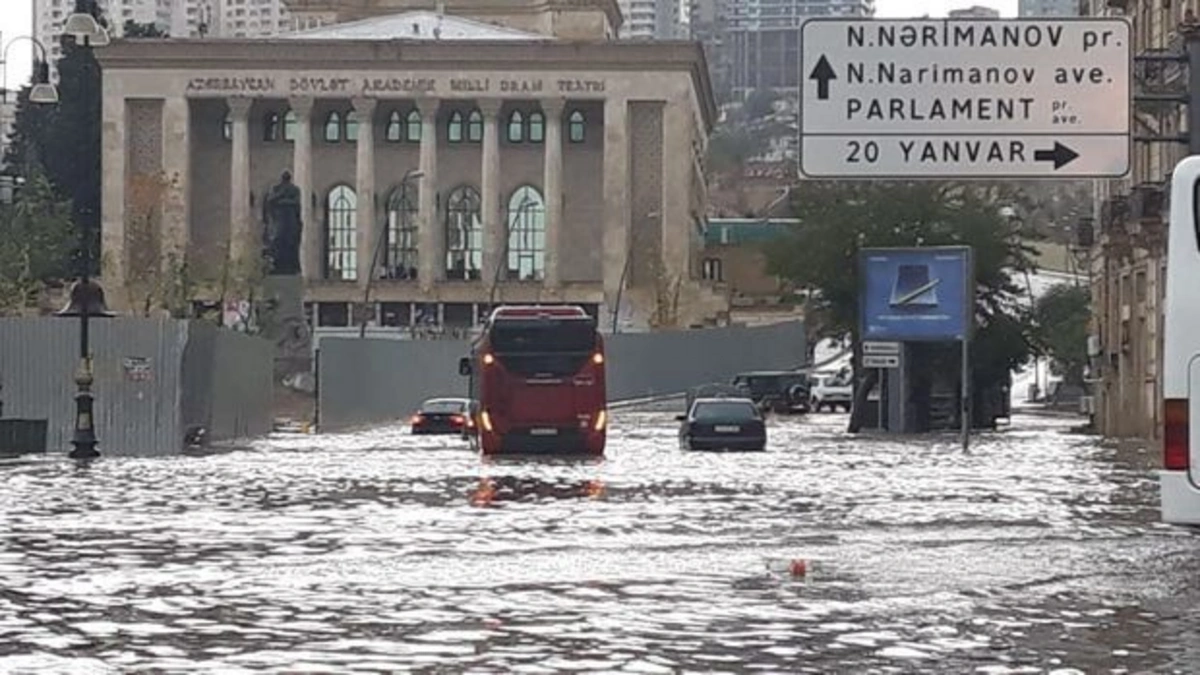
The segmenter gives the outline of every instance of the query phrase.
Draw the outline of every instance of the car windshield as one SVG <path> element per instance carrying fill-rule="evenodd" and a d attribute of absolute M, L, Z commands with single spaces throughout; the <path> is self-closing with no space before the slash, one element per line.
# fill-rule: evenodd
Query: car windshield
<path fill-rule="evenodd" d="M 462 412 L 464 408 L 464 402 L 456 400 L 432 400 L 424 403 L 421 407 L 422 412 L 435 414 L 454 413 Z"/>
<path fill-rule="evenodd" d="M 745 401 L 722 401 L 718 402 L 700 402 L 695 405 L 692 416 L 697 420 L 715 420 L 750 419 L 758 417 L 758 411 L 752 403 Z"/>

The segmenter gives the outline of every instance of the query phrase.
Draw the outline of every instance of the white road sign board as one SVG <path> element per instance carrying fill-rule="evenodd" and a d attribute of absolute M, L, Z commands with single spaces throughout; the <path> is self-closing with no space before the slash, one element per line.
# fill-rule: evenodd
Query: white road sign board
<path fill-rule="evenodd" d="M 901 342 L 896 342 L 864 341 L 862 344 L 862 350 L 863 354 L 876 355 L 899 355 L 901 348 Z"/>
<path fill-rule="evenodd" d="M 812 18 L 802 26 L 801 85 L 801 172 L 811 178 L 1046 178 L 1121 177 L 1129 173 L 1132 89 L 1129 22 L 1123 18 L 1077 18 L 978 20 L 942 19 L 911 20 Z"/>
<path fill-rule="evenodd" d="M 890 369 L 899 367 L 899 355 L 863 355 L 862 360 L 863 368 L 879 368 Z"/>

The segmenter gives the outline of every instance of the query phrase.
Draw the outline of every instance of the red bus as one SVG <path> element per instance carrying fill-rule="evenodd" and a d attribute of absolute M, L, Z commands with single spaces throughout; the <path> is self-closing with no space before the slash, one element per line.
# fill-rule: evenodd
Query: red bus
<path fill-rule="evenodd" d="M 599 456 L 604 451 L 607 423 L 604 344 L 595 319 L 579 306 L 500 306 L 493 311 L 473 347 L 471 355 L 460 360 L 460 374 L 470 377 L 471 396 L 478 402 L 476 414 L 477 438 L 484 454 L 532 452 L 582 452 Z"/>

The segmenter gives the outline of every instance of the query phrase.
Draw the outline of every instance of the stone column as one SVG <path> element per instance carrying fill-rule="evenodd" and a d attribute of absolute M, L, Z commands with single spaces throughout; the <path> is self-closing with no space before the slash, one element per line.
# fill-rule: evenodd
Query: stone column
<path fill-rule="evenodd" d="M 190 108 L 188 100 L 182 97 L 171 97 L 164 100 L 163 117 L 163 128 L 162 163 L 164 172 L 171 186 L 164 199 L 162 245 L 164 268 L 171 264 L 173 255 L 175 269 L 166 270 L 171 278 L 175 278 L 185 262 L 189 241 L 189 219 L 188 198 L 190 194 Z"/>
<path fill-rule="evenodd" d="M 125 232 L 127 143 L 127 106 L 124 94 L 120 87 L 120 80 L 116 79 L 103 93 L 102 106 L 101 238 L 102 276 L 105 287 L 110 289 L 107 296 L 111 308 L 125 305 L 122 296 L 117 290 L 123 286 L 126 279 L 128 255 L 126 251 Z"/>
<path fill-rule="evenodd" d="M 482 280 L 489 286 L 506 267 L 505 242 L 507 235 L 507 223 L 503 221 L 501 211 L 500 186 L 499 123 L 498 117 L 502 100 L 480 100 L 479 105 L 483 118 L 482 158 L 481 169 L 481 216 L 483 232 L 483 261 Z"/>
<path fill-rule="evenodd" d="M 356 223 L 357 229 L 358 284 L 365 287 L 376 271 L 372 263 L 379 243 L 378 228 L 375 216 L 375 180 L 374 114 L 376 107 L 375 99 L 355 98 L 352 102 L 357 120 L 358 135 L 357 142 L 356 181 L 357 203 Z M 378 252 L 382 259 L 383 252 Z"/>
<path fill-rule="evenodd" d="M 628 306 L 628 293 L 621 293 L 623 271 L 629 262 L 630 186 L 630 157 L 627 101 L 618 99 L 606 99 L 604 110 L 603 198 L 602 283 L 604 292 L 606 314 L 601 316 L 603 330 L 610 330 L 617 308 L 616 303 L 618 296 L 622 297 L 622 306 Z M 623 282 L 628 288 L 628 278 Z"/>
<path fill-rule="evenodd" d="M 252 234 L 252 215 L 250 203 L 250 158 L 249 135 L 249 113 L 252 106 L 252 99 L 244 97 L 232 97 L 227 100 L 231 120 L 230 217 L 229 258 L 236 265 L 242 265 L 255 252 Z"/>
<path fill-rule="evenodd" d="M 552 289 L 561 286 L 561 256 L 563 248 L 561 244 L 561 233 L 563 217 L 563 156 L 562 117 L 565 106 L 565 100 L 556 98 L 542 100 L 541 104 L 545 120 L 543 182 L 545 205 L 545 286 Z"/>
<path fill-rule="evenodd" d="M 663 108 L 662 148 L 663 166 L 660 226 L 661 230 L 661 265 L 671 283 L 690 281 L 693 238 L 699 236 L 692 222 L 691 205 L 689 198 L 693 165 L 691 139 L 691 107 L 689 99 L 669 99 Z"/>
<path fill-rule="evenodd" d="M 301 265 L 303 278 L 308 281 L 322 279 L 324 267 L 322 259 L 323 243 L 322 233 L 323 229 L 312 206 L 311 149 L 312 138 L 311 117 L 314 100 L 310 97 L 297 97 L 289 100 L 290 106 L 296 117 L 295 137 L 293 143 L 293 181 L 299 190 L 301 205 L 300 211 L 303 228 L 301 244 Z"/>
<path fill-rule="evenodd" d="M 422 122 L 419 163 L 419 171 L 423 172 L 418 184 L 418 278 L 421 291 L 430 292 L 435 282 L 444 278 L 446 265 L 444 252 L 445 238 L 437 213 L 437 144 L 438 136 L 437 117 L 439 100 L 430 98 L 421 98 L 416 103 Z"/>

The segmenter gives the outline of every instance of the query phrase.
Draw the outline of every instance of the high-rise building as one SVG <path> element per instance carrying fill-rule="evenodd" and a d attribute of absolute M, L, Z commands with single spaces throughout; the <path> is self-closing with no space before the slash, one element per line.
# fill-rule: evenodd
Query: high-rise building
<path fill-rule="evenodd" d="M 619 0 L 618 3 L 625 21 L 619 30 L 619 37 L 627 39 L 674 39 L 681 36 L 681 28 L 680 5 L 678 0 Z"/>
<path fill-rule="evenodd" d="M 719 98 L 741 98 L 756 89 L 773 89 L 786 92 L 797 91 L 802 80 L 799 67 L 801 25 L 808 18 L 820 16 L 870 17 L 874 15 L 874 0 L 691 0 L 690 14 L 691 36 L 705 43 L 706 54 Z"/>
<path fill-rule="evenodd" d="M 995 19 L 1000 18 L 1000 11 L 993 8 L 982 6 L 971 6 L 971 7 L 952 10 L 948 11 L 948 17 L 952 19 Z"/>
<path fill-rule="evenodd" d="M 118 38 L 126 21 L 155 25 L 173 37 L 247 37 L 268 36 L 286 32 L 294 28 L 284 0 L 99 0 L 99 6 L 110 27 L 110 33 Z M 51 62 L 51 77 L 58 78 L 53 65 L 61 55 L 60 39 L 63 25 L 74 9 L 75 0 L 34 0 L 34 36 L 47 48 Z"/>
<path fill-rule="evenodd" d="M 1081 6 L 1079 0 L 1019 0 L 1018 13 L 1019 17 L 1026 18 L 1066 16 L 1079 16 Z"/>

